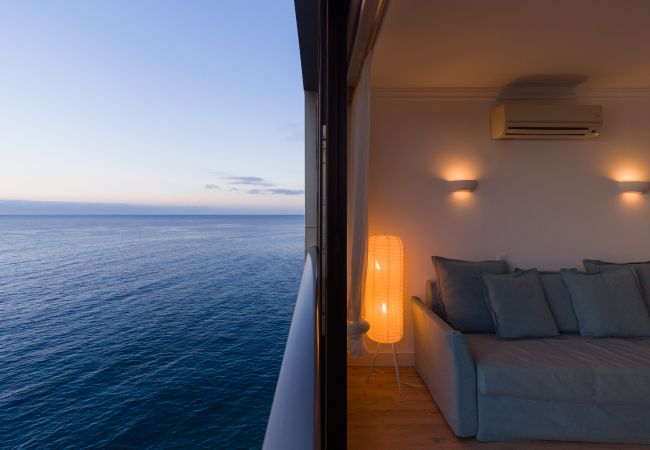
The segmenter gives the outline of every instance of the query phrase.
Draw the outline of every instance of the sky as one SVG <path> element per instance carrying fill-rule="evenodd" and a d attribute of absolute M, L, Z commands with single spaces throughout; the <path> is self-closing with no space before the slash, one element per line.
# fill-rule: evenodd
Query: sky
<path fill-rule="evenodd" d="M 304 200 L 303 93 L 293 0 L 232 1 L 228 0 L 5 0 L 0 2 L 0 212 L 56 210 L 57 203 L 81 213 L 91 204 L 93 209 L 126 205 L 129 212 L 157 210 L 238 213 L 302 213 Z"/>

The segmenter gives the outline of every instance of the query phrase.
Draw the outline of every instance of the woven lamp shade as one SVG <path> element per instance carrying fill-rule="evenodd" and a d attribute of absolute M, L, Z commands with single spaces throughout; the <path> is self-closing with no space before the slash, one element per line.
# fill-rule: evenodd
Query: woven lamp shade
<path fill-rule="evenodd" d="M 369 338 L 378 343 L 388 344 L 400 341 L 403 336 L 403 246 L 401 241 L 397 236 L 383 235 L 370 237 L 368 245 L 368 261 L 364 300 L 364 317 L 370 324 L 370 328 L 367 334 Z"/>

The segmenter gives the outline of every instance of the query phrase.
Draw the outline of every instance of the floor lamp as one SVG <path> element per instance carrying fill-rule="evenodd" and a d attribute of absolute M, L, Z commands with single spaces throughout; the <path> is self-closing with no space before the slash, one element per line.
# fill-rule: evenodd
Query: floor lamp
<path fill-rule="evenodd" d="M 364 317 L 371 324 L 367 336 L 378 344 L 371 364 L 368 381 L 374 368 L 375 359 L 382 344 L 390 344 L 392 348 L 398 388 L 400 395 L 402 395 L 398 361 L 394 344 L 403 338 L 403 246 L 399 237 L 388 235 L 371 236 L 368 245 L 368 262 L 364 301 Z"/>

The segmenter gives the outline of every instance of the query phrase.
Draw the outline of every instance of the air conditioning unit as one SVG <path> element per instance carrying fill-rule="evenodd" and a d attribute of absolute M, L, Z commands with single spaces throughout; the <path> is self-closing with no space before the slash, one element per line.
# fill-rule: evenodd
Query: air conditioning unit
<path fill-rule="evenodd" d="M 603 120 L 602 107 L 598 105 L 552 104 L 524 104 L 514 103 L 496 106 L 491 112 L 491 129 L 492 139 L 579 139 L 592 138 L 599 135 L 602 127 Z"/>

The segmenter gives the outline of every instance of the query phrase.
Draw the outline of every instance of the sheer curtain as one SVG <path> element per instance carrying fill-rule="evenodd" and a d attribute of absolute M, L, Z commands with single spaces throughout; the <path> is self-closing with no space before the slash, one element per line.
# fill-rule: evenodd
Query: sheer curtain
<path fill-rule="evenodd" d="M 354 356 L 360 356 L 367 353 L 363 339 L 363 335 L 369 328 L 369 324 L 361 316 L 366 273 L 368 232 L 368 176 L 370 132 L 370 71 L 372 56 L 371 51 L 365 59 L 352 101 L 350 109 L 348 163 L 348 226 L 347 230 L 348 286 L 347 311 L 349 351 Z"/>

